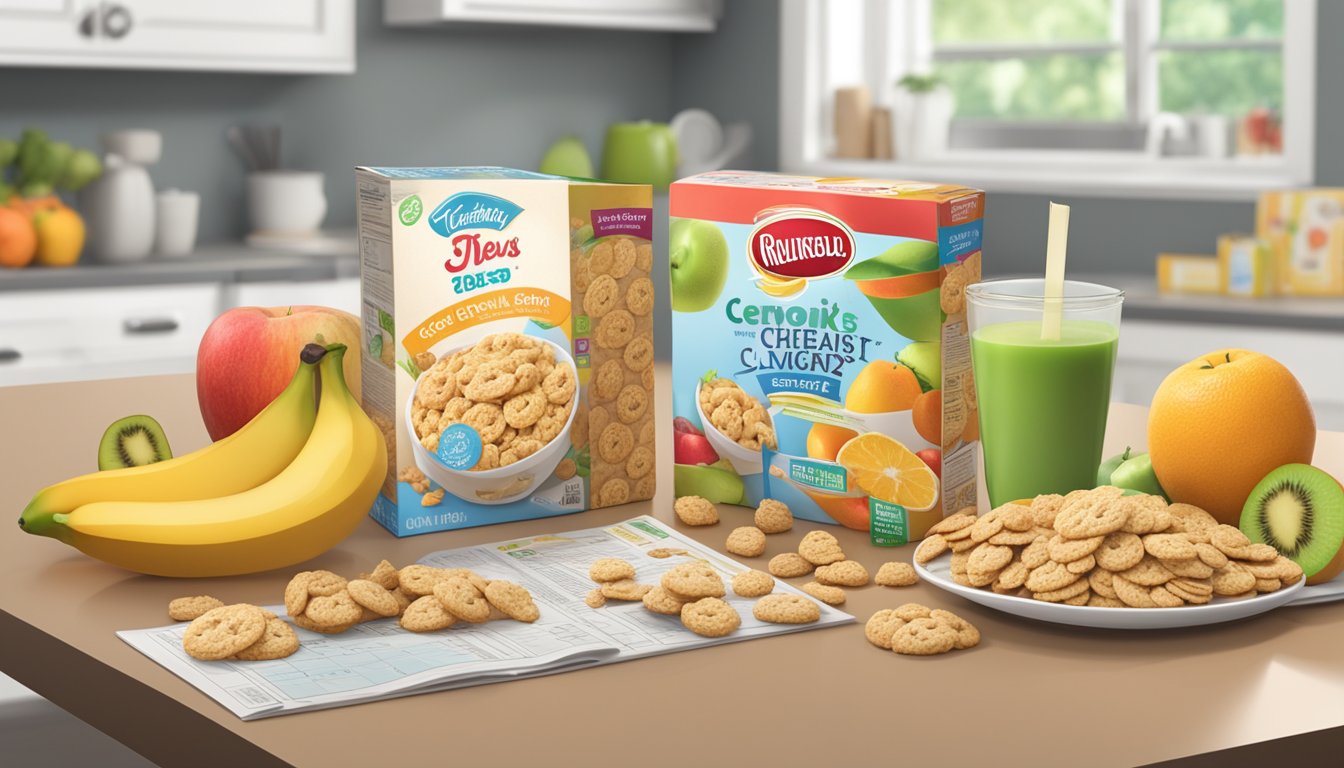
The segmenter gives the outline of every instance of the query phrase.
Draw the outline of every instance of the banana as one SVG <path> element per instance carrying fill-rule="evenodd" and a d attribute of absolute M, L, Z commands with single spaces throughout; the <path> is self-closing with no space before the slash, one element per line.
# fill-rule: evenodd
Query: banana
<path fill-rule="evenodd" d="M 240 493 L 274 478 L 295 459 L 308 439 L 316 416 L 314 384 L 319 357 L 307 358 L 316 352 L 300 353 L 300 363 L 292 379 L 277 398 L 238 431 L 196 452 L 144 466 L 95 472 L 56 483 L 37 493 L 22 513 L 18 524 L 27 532 L 46 536 L 54 514 L 65 513 L 85 504 L 101 501 L 158 502 L 198 500 Z"/>
<path fill-rule="evenodd" d="M 85 504 L 66 514 L 55 515 L 48 534 L 97 559 L 137 572 L 169 577 L 207 577 L 252 573 L 291 565 L 319 555 L 343 540 L 367 515 L 386 474 L 386 455 L 383 434 L 364 413 L 344 383 L 342 364 L 345 345 L 329 346 L 320 361 L 321 393 L 315 422 L 306 442 L 291 464 L 269 481 L 243 492 L 211 499 L 177 502 L 102 501 Z"/>

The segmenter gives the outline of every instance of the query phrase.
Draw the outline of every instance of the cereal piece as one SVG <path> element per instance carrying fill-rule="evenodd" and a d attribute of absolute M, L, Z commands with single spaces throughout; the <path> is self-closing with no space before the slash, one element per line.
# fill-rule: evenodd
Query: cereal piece
<path fill-rule="evenodd" d="M 817 567 L 814 575 L 817 581 L 823 585 L 836 586 L 860 587 L 867 585 L 870 580 L 870 575 L 866 568 L 859 562 L 850 560 L 845 560 L 834 563 Z"/>
<path fill-rule="evenodd" d="M 1115 608 L 1128 607 L 1125 603 L 1117 598 L 1104 596 L 1093 592 L 1089 597 L 1086 605 L 1090 607 L 1100 607 Z"/>
<path fill-rule="evenodd" d="M 675 566 L 664 574 L 661 579 L 661 586 L 677 597 L 695 600 L 705 597 L 724 597 L 725 591 L 722 579 L 712 567 L 702 562 L 691 562 Z"/>
<path fill-rule="evenodd" d="M 1174 579 L 1163 586 L 1167 591 L 1186 602 L 1193 604 L 1203 604 L 1209 602 L 1212 596 L 1212 587 L 1208 580 Z"/>
<path fill-rule="evenodd" d="M 813 572 L 815 566 L 797 553 L 790 552 L 773 556 L 767 566 L 767 570 L 776 577 L 785 578 L 793 578 L 807 575 Z"/>
<path fill-rule="evenodd" d="M 322 625 L 312 621 L 312 620 L 301 614 L 290 618 L 294 625 L 307 631 L 328 635 L 337 635 L 349 630 L 355 623 L 341 625 L 329 626 Z"/>
<path fill-rule="evenodd" d="M 593 333 L 593 339 L 599 348 L 609 350 L 617 349 L 625 346 L 633 337 L 635 329 L 635 321 L 633 315 L 626 309 L 614 309 L 596 321 Z"/>
<path fill-rule="evenodd" d="M 1095 553 L 1096 564 L 1109 571 L 1123 571 L 1136 565 L 1142 560 L 1145 552 L 1143 541 L 1139 536 L 1131 532 L 1117 531 L 1106 535 Z"/>
<path fill-rule="evenodd" d="M 490 604 L 485 599 L 480 590 L 467 579 L 459 577 L 449 577 L 435 585 L 433 594 L 448 612 L 469 623 L 484 623 L 490 618 Z"/>
<path fill-rule="evenodd" d="M 601 558 L 590 565 L 589 575 L 592 580 L 599 583 L 619 581 L 625 579 L 635 579 L 636 570 L 633 564 L 623 559 L 617 558 Z"/>
<path fill-rule="evenodd" d="M 632 339 L 626 347 L 622 356 L 622 360 L 627 369 L 637 372 L 647 371 L 651 369 L 654 357 L 654 345 L 652 340 L 646 337 L 640 336 Z"/>
<path fill-rule="evenodd" d="M 1210 578 L 1215 569 L 1194 558 L 1186 560 L 1160 560 L 1161 564 L 1176 577 L 1199 579 Z"/>
<path fill-rule="evenodd" d="M 893 652 L 904 655 L 937 655 L 953 650 L 956 646 L 958 634 L 953 628 L 935 618 L 920 618 L 909 621 L 893 634 L 891 642 Z"/>
<path fill-rule="evenodd" d="M 978 574 L 983 575 L 993 573 L 995 575 L 1013 559 L 1014 551 L 1009 547 L 983 543 L 972 552 L 967 564 L 968 573 L 974 577 Z"/>
<path fill-rule="evenodd" d="M 1037 600 L 1047 602 L 1064 602 L 1089 592 L 1090 588 L 1088 580 L 1084 578 L 1078 578 L 1077 580 L 1057 589 L 1046 591 L 1034 591 L 1032 597 Z"/>
<path fill-rule="evenodd" d="M 1283 584 L 1281 580 L 1276 578 L 1265 579 L 1263 578 L 1256 578 L 1255 583 L 1255 590 L 1259 593 L 1268 593 L 1276 591 L 1282 588 Z"/>
<path fill-rule="evenodd" d="M 590 393 L 598 401 L 609 401 L 615 399 L 620 392 L 625 380 L 625 372 L 620 361 L 614 360 L 609 360 L 596 367 L 590 382 Z"/>
<path fill-rule="evenodd" d="M 1029 544 L 1036 539 L 1039 534 L 1035 528 L 1025 531 L 1012 531 L 1005 528 L 985 541 L 990 545 L 1010 546 L 1020 546 Z"/>
<path fill-rule="evenodd" d="M 634 316 L 641 317 L 649 315 L 654 308 L 655 296 L 654 287 L 652 281 L 645 277 L 638 277 L 630 282 L 625 294 L 625 305 Z"/>
<path fill-rule="evenodd" d="M 1099 549 L 1105 538 L 1104 534 L 1086 538 L 1072 539 L 1064 537 L 1060 534 L 1056 534 L 1049 541 L 1047 546 L 1050 559 L 1060 563 L 1067 563 L 1087 557 Z"/>
<path fill-rule="evenodd" d="M 971 527 L 970 539 L 977 544 L 983 543 L 1003 529 L 1002 511 L 994 510 L 984 515 L 979 517 Z"/>
<path fill-rule="evenodd" d="M 1049 544 L 1050 538 L 1044 535 L 1039 535 L 1036 540 L 1026 546 L 1021 552 L 1020 559 L 1029 569 L 1037 568 L 1051 559 L 1049 553 Z"/>
<path fill-rule="evenodd" d="M 1199 507 L 1183 503 L 1174 503 L 1165 508 L 1171 519 L 1170 532 L 1183 532 L 1187 533 L 1202 532 L 1209 534 L 1220 525 L 1214 517 Z"/>
<path fill-rule="evenodd" d="M 685 602 L 671 595 L 667 590 L 660 586 L 655 586 L 643 595 L 642 601 L 645 608 L 654 613 L 665 615 L 674 615 L 679 616 Z"/>
<path fill-rule="evenodd" d="M 698 635 L 713 638 L 724 637 L 735 631 L 740 626 L 741 620 L 739 614 L 731 605 L 721 599 L 713 597 L 707 597 L 682 606 L 680 614 L 683 625 Z"/>
<path fill-rule="evenodd" d="M 596 507 L 605 507 L 614 506 L 626 503 L 630 500 L 630 489 L 628 481 L 623 478 L 611 478 L 603 482 L 597 493 Z"/>
<path fill-rule="evenodd" d="M 1150 598 L 1156 607 L 1163 608 L 1182 607 L 1185 603 L 1183 599 L 1167 589 L 1167 587 L 1162 585 L 1151 587 L 1149 591 Z"/>
<path fill-rule="evenodd" d="M 1031 530 L 1036 526 L 1029 507 L 1013 504 L 1009 504 L 999 508 L 1003 529 L 1008 531 L 1019 532 L 1025 532 Z"/>
<path fill-rule="evenodd" d="M 1065 565 L 1053 560 L 1031 570 L 1023 585 L 1034 593 L 1049 593 L 1066 587 L 1081 579 L 1079 575 L 1069 572 Z"/>
<path fill-rule="evenodd" d="M 347 581 L 344 577 L 327 570 L 316 570 L 308 573 L 307 588 L 309 596 L 330 596 L 342 591 L 346 588 Z"/>
<path fill-rule="evenodd" d="M 1173 574 L 1157 560 L 1146 554 L 1139 564 L 1118 574 L 1138 585 L 1148 587 L 1160 585 L 1165 583 L 1173 578 Z"/>
<path fill-rule="evenodd" d="M 768 573 L 752 569 L 735 574 L 731 581 L 731 588 L 734 593 L 743 597 L 761 597 L 773 591 L 776 580 Z"/>
<path fill-rule="evenodd" d="M 1030 505 L 1030 509 L 1035 525 L 1053 529 L 1055 519 L 1063 504 L 1064 496 L 1057 494 L 1046 494 L 1037 496 Z"/>
<path fill-rule="evenodd" d="M 1229 558 L 1225 554 L 1210 543 L 1206 542 L 1199 542 L 1194 544 L 1196 555 L 1203 563 L 1215 569 L 1224 568 L 1229 561 Z"/>
<path fill-rule="evenodd" d="M 612 600 L 631 601 L 629 602 L 640 601 L 652 589 L 651 585 L 640 584 L 633 579 L 624 579 L 616 581 L 601 583 L 600 588 L 604 597 Z"/>
<path fill-rule="evenodd" d="M 799 545 L 798 552 L 805 560 L 814 565 L 826 565 L 845 560 L 845 556 L 837 539 L 830 533 L 823 531 L 812 531 L 804 536 Z"/>
<path fill-rule="evenodd" d="M 1144 547 L 1148 554 L 1161 560 L 1187 560 L 1196 558 L 1196 551 L 1194 545 L 1182 535 L 1178 534 L 1164 533 L 1160 534 L 1150 534 L 1143 537 Z"/>
<path fill-rule="evenodd" d="M 543 378 L 541 387 L 549 402 L 555 404 L 566 404 L 570 402 L 576 390 L 577 382 L 573 370 L 567 365 L 557 365 L 552 371 Z"/>
<path fill-rule="evenodd" d="M 1085 589 L 1078 594 L 1060 601 L 1063 605 L 1082 606 L 1087 604 L 1091 600 L 1092 594 L 1090 590 Z"/>
<path fill-rule="evenodd" d="M 303 614 L 308 619 L 320 626 L 331 627 L 355 623 L 359 621 L 362 611 L 361 606 L 355 602 L 348 591 L 343 590 L 332 595 L 311 597 Z"/>
<path fill-rule="evenodd" d="M 969 528 L 977 521 L 973 508 L 968 508 L 956 514 L 944 518 L 928 529 L 928 534 L 939 534 L 944 535 Z"/>
<path fill-rule="evenodd" d="M 813 597 L 829 605 L 835 606 L 842 605 L 846 599 L 845 591 L 837 586 L 823 584 L 815 581 L 802 584 L 802 590 Z"/>
<path fill-rule="evenodd" d="M 1062 536 L 1069 539 L 1085 539 L 1105 535 L 1122 528 L 1128 517 L 1128 512 L 1124 507 L 1115 503 L 1123 494 L 1121 489 L 1110 486 L 1103 486 L 1086 493 L 1070 501 L 1067 497 L 1054 522 L 1054 528 Z"/>
<path fill-rule="evenodd" d="M 202 595 L 176 598 L 170 602 L 168 609 L 169 617 L 175 621 L 191 621 L 216 608 L 222 607 L 226 604 L 214 597 Z M 306 601 L 306 589 L 304 595 Z"/>
<path fill-rule="evenodd" d="M 621 423 L 613 422 L 606 425 L 599 434 L 597 446 L 599 455 L 603 461 L 612 464 L 621 464 L 627 459 L 634 447 L 634 436 L 629 427 Z"/>
<path fill-rule="evenodd" d="M 736 527 L 728 536 L 725 545 L 726 552 L 745 557 L 757 557 L 763 554 L 766 547 L 765 534 L 759 529 L 753 526 Z"/>
<path fill-rule="evenodd" d="M 266 630 L 267 620 L 260 608 L 246 604 L 236 604 L 213 608 L 192 621 L 184 631 L 182 643 L 184 651 L 194 658 L 202 660 L 223 660 L 256 643 Z"/>
<path fill-rule="evenodd" d="M 959 265 L 949 269 L 940 286 L 939 300 L 942 311 L 947 315 L 955 315 L 965 310 L 965 288 L 970 279 L 969 273 Z"/>
<path fill-rule="evenodd" d="M 441 630 L 450 627 L 458 621 L 459 617 L 448 611 L 434 595 L 421 596 L 410 604 L 402 614 L 399 623 L 402 628 L 412 632 L 428 632 Z"/>
<path fill-rule="evenodd" d="M 1152 597 L 1150 587 L 1137 584 L 1117 573 L 1112 580 L 1112 586 L 1118 599 L 1128 606 L 1136 608 L 1152 608 L 1157 606 Z"/>
<path fill-rule="evenodd" d="M 398 602 L 391 592 L 380 584 L 370 580 L 354 579 L 349 582 L 347 586 L 351 599 L 358 605 L 382 617 L 398 616 L 400 609 Z"/>
<path fill-rule="evenodd" d="M 865 624 L 865 636 L 868 641 L 879 648 L 891 650 L 892 637 L 907 621 L 899 617 L 893 609 L 883 609 L 874 613 Z"/>
<path fill-rule="evenodd" d="M 958 615 L 942 609 L 935 609 L 930 612 L 930 618 L 941 622 L 951 628 L 957 635 L 954 647 L 959 650 L 972 648 L 979 644 L 981 636 L 977 628 Z"/>
<path fill-rule="evenodd" d="M 766 498 L 759 503 L 754 514 L 754 522 L 756 527 L 766 534 L 773 534 L 785 532 L 791 530 L 794 520 L 792 513 L 784 502 L 778 500 Z"/>
<path fill-rule="evenodd" d="M 565 456 L 557 465 L 553 473 L 556 478 L 563 481 L 574 477 L 577 473 L 577 463 L 571 458 Z"/>
<path fill-rule="evenodd" d="M 940 534 L 931 534 L 921 541 L 914 554 L 914 561 L 921 564 L 927 564 L 948 550 L 949 546 L 947 540 Z"/>
<path fill-rule="evenodd" d="M 994 585 L 1003 590 L 1015 590 L 1023 586 L 1031 570 L 1022 560 L 1013 560 L 999 572 Z"/>
<path fill-rule="evenodd" d="M 445 489 L 439 488 L 424 494 L 421 498 L 421 507 L 430 507 L 439 505 L 442 501 L 445 495 Z"/>
<path fill-rule="evenodd" d="M 650 475 L 654 470 L 654 453 L 652 449 L 639 444 L 632 452 L 625 465 L 626 474 L 632 479 L 638 479 Z"/>
<path fill-rule="evenodd" d="M 539 617 L 539 610 L 535 604 L 529 591 L 520 585 L 513 582 L 502 580 L 493 580 L 486 587 L 485 596 L 491 606 L 495 607 L 511 618 L 527 623 L 535 622 Z"/>
<path fill-rule="evenodd" d="M 790 624 L 803 624 L 815 622 L 820 619 L 821 611 L 819 605 L 815 602 L 794 594 L 778 593 L 764 596 L 757 601 L 753 608 L 753 616 L 758 620 L 769 623 Z"/>
<path fill-rule="evenodd" d="M 1064 565 L 1069 572 L 1081 575 L 1085 575 L 1091 571 L 1096 565 L 1096 561 L 1094 555 L 1088 555 L 1082 559 L 1069 562 Z"/>
<path fill-rule="evenodd" d="M 1264 562 L 1247 561 L 1242 563 L 1243 567 L 1257 578 L 1276 578 L 1281 580 L 1285 586 L 1294 584 L 1302 578 L 1304 574 L 1299 564 L 1281 555 L 1272 561 Z"/>
<path fill-rule="evenodd" d="M 615 278 L 610 275 L 604 274 L 593 278 L 583 298 L 582 305 L 585 313 L 595 320 L 615 308 L 620 297 L 621 291 Z"/>
<path fill-rule="evenodd" d="M 918 582 L 918 577 L 912 565 L 905 562 L 887 562 L 880 566 L 874 579 L 875 583 L 881 586 L 894 587 L 910 586 Z"/>
<path fill-rule="evenodd" d="M 237 652 L 233 657 L 245 661 L 264 661 L 284 658 L 296 652 L 300 645 L 297 635 L 288 623 L 278 617 L 272 616 L 267 619 L 264 631 L 259 639 L 251 645 Z"/>
<path fill-rule="evenodd" d="M 434 586 L 445 577 L 441 569 L 419 564 L 414 564 L 403 567 L 399 572 L 399 587 L 411 595 L 418 596 L 432 595 Z"/>
<path fill-rule="evenodd" d="M 895 614 L 904 620 L 909 621 L 918 618 L 929 618 L 931 615 L 931 608 L 917 603 L 905 603 L 892 610 L 896 613 Z"/>
<path fill-rule="evenodd" d="M 388 590 L 395 590 L 399 584 L 398 569 L 385 559 L 379 562 L 372 572 L 360 575 L 359 578 L 371 581 Z"/>
<path fill-rule="evenodd" d="M 622 388 L 616 399 L 616 413 L 619 420 L 628 424 L 633 424 L 643 418 L 647 412 L 650 404 L 648 393 L 641 386 L 632 384 Z"/>
<path fill-rule="evenodd" d="M 603 607 L 606 603 L 606 599 L 600 589 L 593 589 L 586 594 L 584 601 L 589 607 L 595 609 Z"/>
<path fill-rule="evenodd" d="M 1095 593 L 1109 599 L 1119 599 L 1114 590 L 1113 580 L 1114 576 L 1112 571 L 1102 569 L 1098 569 L 1091 572 L 1088 579 L 1090 589 Z"/>

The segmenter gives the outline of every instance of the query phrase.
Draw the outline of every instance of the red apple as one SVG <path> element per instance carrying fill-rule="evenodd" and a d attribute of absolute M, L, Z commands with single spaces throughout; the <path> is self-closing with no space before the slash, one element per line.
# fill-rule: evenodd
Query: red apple
<path fill-rule="evenodd" d="M 941 481 L 941 474 L 942 452 L 938 449 L 924 449 L 915 453 L 934 473 Z"/>
<path fill-rule="evenodd" d="M 213 321 L 204 334 L 198 350 L 196 378 L 199 405 L 206 428 L 214 441 L 231 434 L 253 418 L 280 393 L 291 380 L 298 365 L 298 351 L 308 343 L 332 344 L 343 343 L 352 351 L 344 357 L 344 372 L 347 384 L 357 400 L 360 396 L 360 353 L 362 337 L 359 319 L 347 312 L 320 306 L 267 307 L 241 307 L 228 310 Z"/>
<path fill-rule="evenodd" d="M 673 425 L 674 433 L 678 434 L 685 433 L 699 435 L 703 435 L 702 431 L 695 427 L 693 423 L 687 418 L 678 416 L 674 418 Z"/>
<path fill-rule="evenodd" d="M 685 465 L 709 465 L 719 461 L 719 457 L 708 441 L 703 435 L 677 431 L 674 435 L 674 463 Z"/>

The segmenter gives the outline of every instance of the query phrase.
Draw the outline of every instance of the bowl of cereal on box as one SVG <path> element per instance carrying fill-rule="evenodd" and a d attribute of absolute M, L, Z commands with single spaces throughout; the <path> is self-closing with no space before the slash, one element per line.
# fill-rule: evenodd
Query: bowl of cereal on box
<path fill-rule="evenodd" d="M 514 333 L 496 333 L 471 344 L 446 351 L 423 369 L 405 408 L 408 427 L 415 438 L 412 448 L 416 465 L 426 476 L 455 496 L 476 504 L 503 504 L 526 497 L 550 477 L 570 447 L 569 434 L 576 410 L 578 384 L 577 369 L 567 349 L 545 339 Z"/>
<path fill-rule="evenodd" d="M 728 460 L 738 474 L 742 475 L 762 473 L 761 447 L 776 448 L 776 436 L 772 420 L 765 405 L 750 395 L 731 379 L 707 377 L 697 383 L 696 396 L 697 407 L 706 438 L 719 456 Z"/>

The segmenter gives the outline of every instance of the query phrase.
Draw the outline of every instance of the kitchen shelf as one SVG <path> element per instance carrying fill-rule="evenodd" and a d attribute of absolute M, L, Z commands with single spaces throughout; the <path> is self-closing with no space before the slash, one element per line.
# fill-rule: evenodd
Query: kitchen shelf
<path fill-rule="evenodd" d="M 389 26 L 426 26 L 465 23 L 474 23 L 601 28 L 667 32 L 713 32 L 722 13 L 722 0 L 384 0 L 384 21 Z"/>

